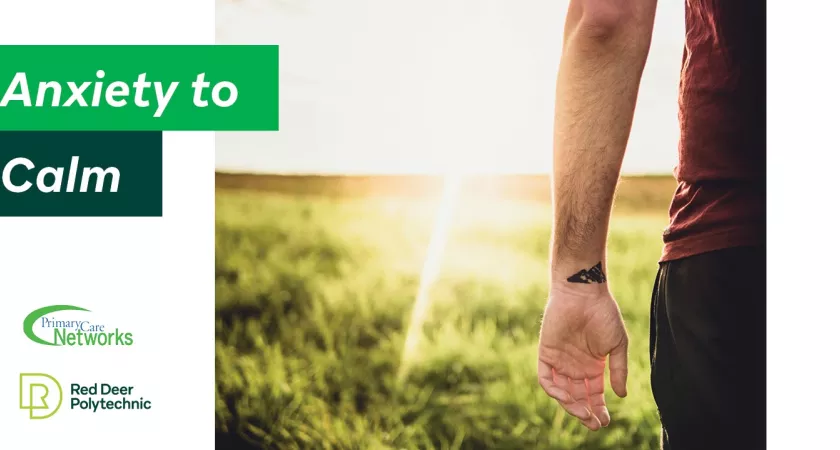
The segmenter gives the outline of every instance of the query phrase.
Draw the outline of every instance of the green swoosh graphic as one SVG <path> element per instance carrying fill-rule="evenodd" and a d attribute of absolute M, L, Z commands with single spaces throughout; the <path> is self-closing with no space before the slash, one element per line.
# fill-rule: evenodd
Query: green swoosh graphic
<path fill-rule="evenodd" d="M 46 341 L 35 334 L 33 328 L 34 324 L 43 316 L 54 312 L 72 310 L 89 312 L 89 310 L 80 307 L 69 305 L 54 305 L 38 309 L 29 314 L 23 321 L 23 329 L 26 336 L 31 340 L 39 344 L 53 346 L 57 346 L 57 344 Z"/>

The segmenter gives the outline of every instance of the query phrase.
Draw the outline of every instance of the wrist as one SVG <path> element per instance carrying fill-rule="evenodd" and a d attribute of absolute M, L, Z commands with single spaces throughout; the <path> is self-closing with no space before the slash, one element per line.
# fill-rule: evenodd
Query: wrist
<path fill-rule="evenodd" d="M 564 292 L 573 293 L 601 293 L 607 291 L 608 287 L 605 267 L 602 260 L 568 260 L 564 261 L 552 261 L 550 280 L 552 293 Z"/>

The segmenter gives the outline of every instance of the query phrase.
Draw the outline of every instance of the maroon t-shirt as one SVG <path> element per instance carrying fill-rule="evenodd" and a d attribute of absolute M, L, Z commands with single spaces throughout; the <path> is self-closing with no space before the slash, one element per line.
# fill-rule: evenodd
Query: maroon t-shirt
<path fill-rule="evenodd" d="M 670 226 L 665 230 L 662 262 L 720 249 L 746 245 L 761 245 L 765 243 L 766 213 L 766 1 L 742 0 L 686 0 L 686 38 L 679 92 L 679 121 L 680 125 L 679 162 L 675 170 L 678 186 L 670 208 Z"/>

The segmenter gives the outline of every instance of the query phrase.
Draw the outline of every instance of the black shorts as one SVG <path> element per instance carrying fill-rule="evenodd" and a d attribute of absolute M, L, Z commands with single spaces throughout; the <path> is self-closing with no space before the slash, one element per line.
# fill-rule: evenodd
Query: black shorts
<path fill-rule="evenodd" d="M 661 263 L 652 294 L 650 337 L 651 383 L 662 424 L 662 448 L 668 450 L 733 450 L 766 449 L 766 247 L 736 247 Z"/>

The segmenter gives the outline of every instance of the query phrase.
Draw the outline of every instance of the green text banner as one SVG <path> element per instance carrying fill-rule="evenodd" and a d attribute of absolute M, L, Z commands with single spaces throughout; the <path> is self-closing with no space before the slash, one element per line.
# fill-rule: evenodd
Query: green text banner
<path fill-rule="evenodd" d="M 101 46 L 0 46 L 0 130 L 120 131 L 274 131 L 279 129 L 279 88 L 278 47 L 270 45 L 245 45 Z"/>

